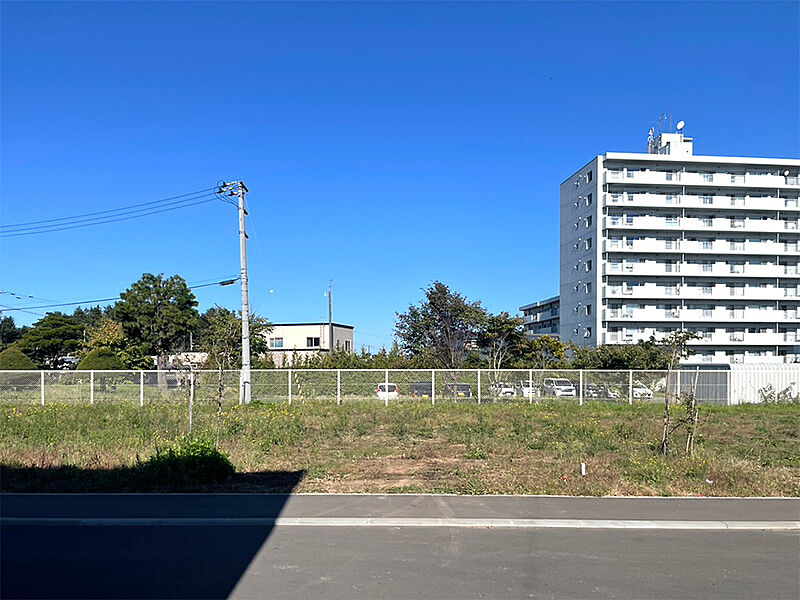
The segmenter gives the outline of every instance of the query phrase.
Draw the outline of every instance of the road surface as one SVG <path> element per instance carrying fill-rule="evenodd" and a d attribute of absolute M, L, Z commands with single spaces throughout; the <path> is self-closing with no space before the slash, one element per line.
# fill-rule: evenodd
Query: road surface
<path fill-rule="evenodd" d="M 800 499 L 664 499 L 402 495 L 384 496 L 362 495 L 8 495 L 0 496 L 0 595 L 4 598 L 22 597 L 97 598 L 288 598 L 800 598 Z"/>

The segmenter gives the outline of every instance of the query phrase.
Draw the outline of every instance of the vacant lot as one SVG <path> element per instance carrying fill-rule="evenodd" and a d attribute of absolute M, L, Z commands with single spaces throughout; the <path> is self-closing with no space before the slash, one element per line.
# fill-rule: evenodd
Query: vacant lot
<path fill-rule="evenodd" d="M 448 492 L 469 494 L 682 495 L 800 495 L 800 405 L 701 407 L 699 442 L 693 460 L 680 455 L 685 439 L 682 432 L 675 433 L 675 455 L 665 458 L 657 454 L 663 408 L 653 404 L 618 405 L 595 403 L 582 406 L 561 404 L 426 404 L 398 403 L 386 407 L 374 401 L 337 405 L 319 403 L 273 404 L 226 407 L 221 424 L 221 446 L 240 472 L 305 471 L 296 492 Z M 189 431 L 186 403 L 158 404 L 33 405 L 1 406 L 0 461 L 5 466 L 51 467 L 71 464 L 78 471 L 111 469 L 134 465 Z M 217 431 L 213 406 L 202 404 L 193 411 L 193 435 L 215 437 Z M 0 484 L 4 490 L 18 490 L 27 485 L 6 468 Z M 586 477 L 580 476 L 580 462 L 586 463 Z M 250 483 L 243 489 L 264 490 Z"/>

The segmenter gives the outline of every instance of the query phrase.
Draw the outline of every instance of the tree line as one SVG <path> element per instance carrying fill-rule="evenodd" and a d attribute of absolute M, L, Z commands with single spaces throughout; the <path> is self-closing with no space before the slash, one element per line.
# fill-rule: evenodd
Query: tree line
<path fill-rule="evenodd" d="M 78 367 L 89 369 L 166 369 L 168 356 L 193 349 L 208 352 L 209 358 L 203 369 L 234 369 L 241 366 L 241 320 L 239 312 L 215 305 L 201 314 L 197 309 L 198 302 L 182 277 L 146 274 L 124 291 L 116 303 L 106 307 L 78 308 L 71 314 L 51 311 L 30 327 L 16 327 L 13 317 L 0 318 L 0 369 L 25 368 L 53 369 Z M 396 316 L 394 344 L 375 353 L 345 351 L 339 347 L 330 352 L 292 356 L 292 368 L 408 369 L 421 368 L 557 369 L 572 368 L 597 369 L 666 369 L 670 361 L 670 349 L 654 339 L 626 345 L 606 345 L 595 348 L 573 346 L 551 336 L 526 337 L 522 318 L 503 312 L 494 314 L 438 281 L 423 290 L 423 299 Z M 267 343 L 272 326 L 266 318 L 253 314 L 250 318 L 252 367 L 275 368 Z"/>

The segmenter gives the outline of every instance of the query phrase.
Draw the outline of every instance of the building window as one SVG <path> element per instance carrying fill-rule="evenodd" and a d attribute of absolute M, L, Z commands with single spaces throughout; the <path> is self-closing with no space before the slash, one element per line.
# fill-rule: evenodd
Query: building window
<path fill-rule="evenodd" d="M 678 217 L 674 216 L 668 216 L 670 217 L 666 217 L 666 225 L 669 226 L 678 226 Z"/>
<path fill-rule="evenodd" d="M 591 304 L 587 304 L 585 307 L 585 313 L 587 316 L 592 314 L 592 308 Z"/>
<path fill-rule="evenodd" d="M 585 246 L 586 250 L 588 250 L 592 248 L 592 239 L 590 236 L 585 242 Z"/>
<path fill-rule="evenodd" d="M 591 260 L 587 260 L 585 264 L 585 268 L 586 272 L 588 272 L 592 270 L 592 260 L 590 259 Z"/>
<path fill-rule="evenodd" d="M 592 223 L 592 216 L 590 215 L 585 218 L 585 227 L 587 228 L 591 227 Z"/>
<path fill-rule="evenodd" d="M 320 345 L 320 338 L 318 337 L 307 337 L 307 347 L 311 348 L 312 347 L 319 347 Z"/>
<path fill-rule="evenodd" d="M 272 348 L 283 348 L 284 341 L 282 337 L 277 337 L 273 338 L 269 338 L 269 347 Z"/>
<path fill-rule="evenodd" d="M 585 293 L 588 294 L 590 294 L 592 290 L 592 285 L 591 283 L 588 283 L 584 284 Z"/>
<path fill-rule="evenodd" d="M 584 338 L 590 338 L 592 335 L 592 328 L 590 327 L 586 327 L 584 333 Z"/>
<path fill-rule="evenodd" d="M 345 340 L 344 347 L 347 352 L 351 351 L 351 344 L 350 340 Z"/>
<path fill-rule="evenodd" d="M 591 193 L 589 193 L 586 198 L 586 206 L 591 206 L 593 202 L 593 194 Z"/>
<path fill-rule="evenodd" d="M 593 179 L 593 172 L 590 170 L 586 175 L 586 179 L 587 183 L 592 181 Z"/>

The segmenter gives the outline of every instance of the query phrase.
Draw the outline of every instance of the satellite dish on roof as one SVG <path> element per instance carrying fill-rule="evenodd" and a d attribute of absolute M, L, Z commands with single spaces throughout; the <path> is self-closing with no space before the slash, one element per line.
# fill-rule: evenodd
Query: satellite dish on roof
<path fill-rule="evenodd" d="M 685 126 L 685 121 L 682 120 L 678 122 L 676 127 L 678 131 L 682 130 Z"/>

